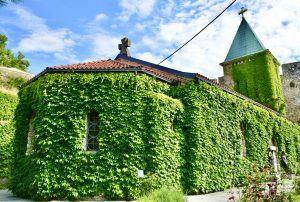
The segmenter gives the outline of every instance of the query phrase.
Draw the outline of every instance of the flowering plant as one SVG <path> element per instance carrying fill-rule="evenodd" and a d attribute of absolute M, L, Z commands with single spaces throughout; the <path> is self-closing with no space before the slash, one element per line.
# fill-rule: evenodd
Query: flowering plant
<path fill-rule="evenodd" d="M 247 176 L 246 182 L 247 180 L 246 186 L 242 190 L 238 200 L 240 202 L 287 202 L 292 201 L 290 192 L 282 187 L 283 186 L 279 179 L 269 166 L 265 165 L 264 167 L 260 168 L 253 164 L 251 176 Z M 227 200 L 231 202 L 235 202 L 236 198 L 232 195 Z"/>

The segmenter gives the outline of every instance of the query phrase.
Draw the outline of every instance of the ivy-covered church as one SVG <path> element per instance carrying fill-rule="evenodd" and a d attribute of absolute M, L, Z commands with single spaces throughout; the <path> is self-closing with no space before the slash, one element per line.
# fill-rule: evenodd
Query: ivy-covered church
<path fill-rule="evenodd" d="M 287 171 L 291 173 L 300 173 L 300 126 L 284 117 L 284 106 L 278 69 L 279 64 L 271 52 L 265 49 L 245 19 L 243 18 L 239 29 L 223 65 L 227 87 L 219 84 L 199 74 L 184 72 L 147 62 L 129 56 L 127 48 L 131 42 L 125 38 L 119 46 L 120 54 L 113 60 L 103 60 L 76 64 L 48 67 L 23 87 L 19 94 L 20 102 L 16 111 L 16 132 L 14 144 L 15 151 L 10 189 L 18 196 L 29 197 L 39 200 L 60 199 L 64 198 L 75 199 L 83 197 L 102 196 L 118 199 L 131 199 L 137 197 L 147 183 L 154 187 L 167 186 L 181 186 L 186 193 L 205 193 L 222 190 L 242 183 L 244 178 L 250 171 L 253 164 L 260 166 L 269 164 L 269 153 L 272 152 L 275 162 L 272 166 L 278 171 L 282 168 L 280 159 L 284 155 L 288 160 Z M 140 179 L 137 170 L 143 170 L 145 177 Z"/>

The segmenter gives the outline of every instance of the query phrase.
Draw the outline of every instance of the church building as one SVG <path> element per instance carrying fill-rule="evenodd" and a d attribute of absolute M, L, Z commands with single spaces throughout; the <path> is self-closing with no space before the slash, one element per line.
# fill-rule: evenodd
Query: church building
<path fill-rule="evenodd" d="M 224 69 L 223 85 L 197 73 L 184 72 L 131 57 L 128 50 L 131 43 L 126 37 L 119 46 L 120 52 L 115 59 L 111 59 L 48 67 L 23 86 L 19 94 L 20 101 L 15 113 L 16 129 L 14 144 L 14 161 L 10 188 L 15 195 L 41 200 L 66 199 L 72 200 L 99 196 L 111 199 L 135 199 L 150 186 L 156 188 L 163 186 L 182 187 L 185 193 L 193 194 L 214 192 L 241 185 L 252 169 L 253 163 L 259 167 L 269 165 L 279 172 L 282 168 L 282 163 L 279 159 L 284 155 L 288 158 L 287 173 L 300 173 L 300 128 L 298 123 L 288 120 L 284 115 L 285 108 L 278 69 L 279 63 L 272 53 L 263 46 L 243 16 L 241 23 L 225 61 L 221 63 Z M 277 161 L 270 163 L 269 155 L 270 151 Z"/>

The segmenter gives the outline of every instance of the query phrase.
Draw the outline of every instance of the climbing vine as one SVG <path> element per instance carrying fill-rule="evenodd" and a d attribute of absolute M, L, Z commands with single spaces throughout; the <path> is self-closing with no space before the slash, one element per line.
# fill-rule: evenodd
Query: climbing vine
<path fill-rule="evenodd" d="M 144 170 L 146 176 L 153 180 L 153 187 L 168 186 L 182 186 L 186 193 L 205 193 L 220 190 L 243 183 L 244 176 L 251 171 L 251 164 L 263 165 L 268 164 L 268 150 L 272 138 L 276 140 L 278 147 L 278 156 L 285 154 L 289 160 L 289 172 L 297 173 L 297 164 L 300 160 L 299 149 L 300 129 L 298 125 L 252 104 L 205 83 L 188 83 L 177 86 L 172 86 L 145 75 L 129 73 L 65 73 L 46 74 L 22 89 L 19 94 L 20 102 L 16 111 L 16 135 L 14 141 L 14 155 L 13 170 L 10 189 L 17 195 L 41 200 L 60 199 L 64 198 L 73 199 L 100 195 L 115 199 L 132 199 L 139 195 L 143 179 L 138 178 L 137 173 L 139 169 Z M 83 143 L 86 133 L 86 114 L 95 109 L 99 114 L 100 123 L 99 142 L 99 152 L 91 153 L 84 150 Z M 36 113 L 34 120 L 33 153 L 26 155 L 27 136 L 32 112 Z M 242 137 L 245 141 L 246 156 L 242 158 L 241 153 L 243 148 Z"/>
<path fill-rule="evenodd" d="M 243 184 L 243 180 L 248 173 L 251 172 L 251 165 L 255 164 L 259 166 L 269 165 L 268 158 L 269 147 L 273 137 L 278 145 L 278 160 L 284 155 L 288 156 L 289 162 L 289 172 L 295 173 L 299 170 L 298 163 L 300 161 L 299 150 L 299 145 L 300 129 L 299 125 L 290 122 L 283 118 L 249 103 L 201 81 L 200 85 L 192 83 L 173 88 L 172 95 L 181 100 L 185 108 L 184 114 L 180 119 L 180 127 L 185 139 L 183 145 L 182 158 L 185 162 L 182 166 L 182 183 L 186 192 L 191 193 L 206 193 L 216 191 L 223 190 L 229 187 Z M 241 154 L 243 148 L 242 137 L 245 141 L 246 155 L 244 158 Z"/>
<path fill-rule="evenodd" d="M 285 113 L 285 105 L 282 90 L 281 82 L 279 72 L 279 63 L 269 51 L 265 51 L 260 53 L 243 58 L 242 62 L 240 61 L 233 62 L 232 66 L 232 70 L 233 78 L 235 84 L 234 89 L 244 95 L 260 103 L 281 113 Z"/>
<path fill-rule="evenodd" d="M 20 98 L 22 102 L 18 105 L 16 114 L 17 124 L 16 130 L 14 167 L 11 190 L 21 196 L 28 196 L 42 200 L 66 198 L 74 199 L 79 197 L 101 195 L 111 198 L 135 198 L 139 193 L 139 187 L 141 181 L 136 174 L 139 169 L 144 170 L 146 175 L 155 175 L 157 184 L 166 184 L 179 185 L 180 173 L 180 135 L 172 129 L 172 121 L 177 113 L 183 110 L 180 101 L 173 99 L 165 94 L 170 86 L 144 75 L 135 75 L 130 73 L 86 74 L 71 73 L 69 74 L 47 74 L 20 91 Z M 97 153 L 90 153 L 84 150 L 82 145 L 86 132 L 86 114 L 92 110 L 96 110 L 99 114 L 100 123 L 99 144 L 100 148 Z M 26 155 L 26 148 L 29 118 L 34 110 L 36 115 L 33 121 L 34 126 L 33 151 L 31 155 Z"/>
<path fill-rule="evenodd" d="M 1 108 L 0 113 L 0 134 L 1 138 L 0 145 L 0 178 L 5 177 L 9 177 L 10 173 L 10 168 L 12 160 L 12 142 L 14 131 L 14 124 L 13 119 L 14 111 L 16 107 L 18 100 L 19 99 L 15 96 L 10 95 L 0 92 L 0 104 Z"/>

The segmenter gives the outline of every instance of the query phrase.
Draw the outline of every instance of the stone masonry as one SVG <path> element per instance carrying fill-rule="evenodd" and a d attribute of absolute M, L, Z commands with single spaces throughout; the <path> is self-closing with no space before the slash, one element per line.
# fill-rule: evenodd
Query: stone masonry
<path fill-rule="evenodd" d="M 300 123 L 300 62 L 296 62 L 294 63 L 284 64 L 282 65 L 282 69 L 283 73 L 281 77 L 282 83 L 283 92 L 286 104 L 286 116 L 291 119 Z"/>

